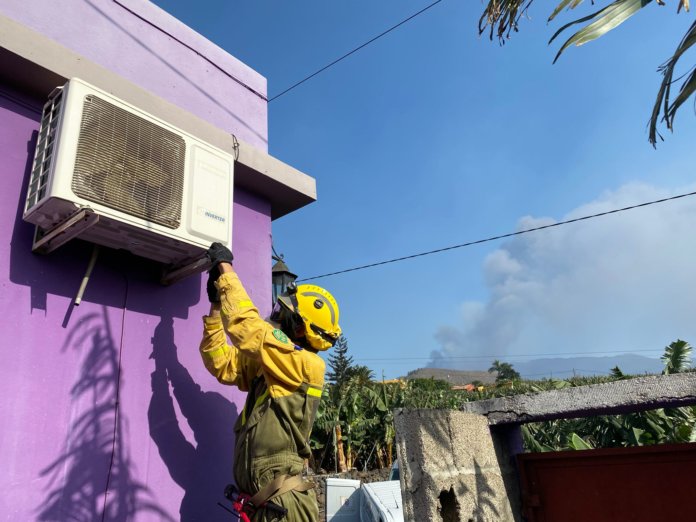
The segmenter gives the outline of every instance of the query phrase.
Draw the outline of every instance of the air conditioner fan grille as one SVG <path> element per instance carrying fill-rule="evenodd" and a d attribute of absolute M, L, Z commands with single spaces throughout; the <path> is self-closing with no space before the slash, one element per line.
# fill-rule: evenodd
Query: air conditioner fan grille
<path fill-rule="evenodd" d="M 85 97 L 72 186 L 74 193 L 83 198 L 172 229 L 180 225 L 185 163 L 185 143 L 182 137 L 141 117 L 90 94 Z"/>

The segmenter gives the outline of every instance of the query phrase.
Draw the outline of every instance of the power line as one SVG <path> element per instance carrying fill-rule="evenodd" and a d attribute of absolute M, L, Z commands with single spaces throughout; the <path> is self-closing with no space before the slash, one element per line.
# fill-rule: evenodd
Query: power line
<path fill-rule="evenodd" d="M 438 253 L 479 244 L 520 235 L 569 224 L 617 213 L 666 202 L 678 199 L 696 195 L 696 191 L 651 201 L 616 209 L 580 217 L 546 225 L 526 229 L 519 231 L 481 239 L 460 244 L 401 257 L 342 270 L 315 276 L 299 279 L 298 282 L 308 281 L 365 269 L 406 260 Z"/>
<path fill-rule="evenodd" d="M 500 354 L 471 355 L 453 356 L 444 356 L 439 359 L 446 361 L 451 360 L 488 359 L 507 359 L 523 357 L 533 357 L 556 356 L 558 359 L 567 356 L 597 355 L 616 354 L 626 354 L 650 352 L 656 352 L 661 353 L 660 349 L 648 349 L 636 350 L 632 349 L 630 350 L 604 351 L 570 352 L 559 354 L 558 352 L 546 353 Z M 420 357 L 399 357 L 377 358 L 367 358 L 355 357 L 355 361 L 372 361 L 415 360 L 432 360 L 432 356 L 424 356 Z"/>
<path fill-rule="evenodd" d="M 568 370 L 556 370 L 538 373 L 523 373 L 522 376 L 526 378 L 543 376 L 556 374 L 557 375 L 564 374 L 568 374 L 578 372 L 582 372 L 596 375 L 597 374 L 611 375 L 611 372 L 604 371 L 600 370 L 584 370 L 575 368 Z M 579 375 L 579 377 L 587 377 L 587 375 Z"/>
<path fill-rule="evenodd" d="M 364 43 L 357 47 L 323 67 L 274 96 L 268 100 L 269 103 L 273 101 L 326 70 L 358 51 L 377 40 L 426 11 L 442 1 L 443 0 L 437 0 L 405 19 Z"/>
<path fill-rule="evenodd" d="M 138 13 L 118 0 L 111 0 L 117 5 L 134 16 L 163 34 L 174 41 L 191 51 L 203 60 L 207 62 L 235 82 L 263 100 L 267 100 L 267 97 L 239 79 L 195 48 L 181 39 L 175 36 L 147 18 Z M 93 5 L 92 5 L 93 8 L 100 9 Z M 106 13 L 101 13 L 106 17 Z"/>

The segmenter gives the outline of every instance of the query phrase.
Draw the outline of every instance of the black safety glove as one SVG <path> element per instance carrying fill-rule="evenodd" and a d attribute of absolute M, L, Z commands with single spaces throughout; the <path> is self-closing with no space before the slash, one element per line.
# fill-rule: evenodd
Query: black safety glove
<path fill-rule="evenodd" d="M 216 264 L 209 272 L 207 284 L 207 293 L 210 303 L 220 303 L 220 299 L 218 290 L 215 285 L 215 283 L 220 276 L 220 272 Z"/>
<path fill-rule="evenodd" d="M 231 251 L 226 247 L 218 242 L 214 242 L 210 247 L 206 253 L 206 255 L 214 267 L 217 267 L 218 264 L 222 262 L 232 263 L 233 259 L 233 255 Z"/>

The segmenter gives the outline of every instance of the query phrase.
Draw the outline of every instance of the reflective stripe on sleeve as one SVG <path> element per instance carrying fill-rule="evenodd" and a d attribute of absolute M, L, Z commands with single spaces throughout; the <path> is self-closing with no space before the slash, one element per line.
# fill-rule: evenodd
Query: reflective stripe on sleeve
<path fill-rule="evenodd" d="M 309 386 L 307 390 L 307 394 L 314 397 L 321 397 L 322 395 L 322 389 Z"/>
<path fill-rule="evenodd" d="M 202 352 L 207 356 L 213 358 L 215 357 L 222 356 L 226 353 L 225 352 L 224 348 L 217 348 L 212 350 Z"/>

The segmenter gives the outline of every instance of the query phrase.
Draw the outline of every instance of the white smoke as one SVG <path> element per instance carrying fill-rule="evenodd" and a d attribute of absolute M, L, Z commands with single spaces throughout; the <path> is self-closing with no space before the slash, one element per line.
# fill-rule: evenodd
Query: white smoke
<path fill-rule="evenodd" d="M 482 267 L 489 296 L 486 302 L 466 302 L 461 305 L 461 323 L 453 325 L 442 325 L 434 335 L 441 348 L 433 352 L 431 366 L 441 366 L 445 358 L 477 355 L 508 356 L 539 353 L 563 355 L 592 352 L 660 350 L 678 337 L 696 344 L 696 196 L 514 237 L 488 256 Z M 596 199 L 571 211 L 561 221 L 694 191 L 696 186 L 670 190 L 634 183 L 602 194 Z M 518 221 L 519 230 L 555 222 L 551 219 L 526 216 Z M 473 367 L 470 363 L 460 362 L 459 367 Z"/>

